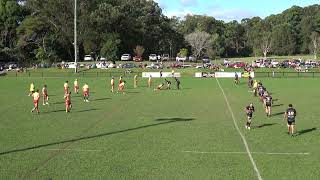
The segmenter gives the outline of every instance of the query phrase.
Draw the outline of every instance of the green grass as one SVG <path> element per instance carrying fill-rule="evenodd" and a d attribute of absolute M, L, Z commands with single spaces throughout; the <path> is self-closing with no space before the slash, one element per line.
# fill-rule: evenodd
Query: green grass
<path fill-rule="evenodd" d="M 247 154 L 217 154 L 213 153 L 203 154 L 186 153 L 182 151 L 217 152 L 246 152 L 245 147 L 236 129 L 222 93 L 215 79 L 182 78 L 182 90 L 175 89 L 156 92 L 145 87 L 147 79 L 140 79 L 140 88 L 132 89 L 132 79 L 127 79 L 127 94 L 118 94 L 109 92 L 109 78 L 79 78 L 81 84 L 88 82 L 92 92 L 89 103 L 84 103 L 80 95 L 72 95 L 73 110 L 69 115 L 64 112 L 63 95 L 63 83 L 66 78 L 11 78 L 1 77 L 0 82 L 0 163 L 0 179 L 161 179 L 257 179 Z M 263 179 L 302 179 L 315 180 L 320 177 L 319 128 L 320 124 L 319 120 L 320 114 L 318 103 L 320 98 L 319 90 L 319 79 L 305 78 L 292 78 L 288 79 L 260 79 L 273 94 L 277 106 L 273 108 L 274 117 L 266 118 L 263 112 L 262 105 L 249 93 L 245 81 L 238 87 L 234 85 L 232 79 L 219 79 L 229 101 L 237 122 L 249 145 L 251 152 L 282 153 L 295 153 L 306 152 L 310 155 L 288 155 L 252 154 Z M 31 114 L 32 100 L 27 95 L 30 81 L 34 81 L 37 87 L 44 83 L 48 84 L 51 106 L 40 106 L 41 115 Z M 279 113 L 284 111 L 288 103 L 293 103 L 298 112 L 297 125 L 300 135 L 290 138 L 286 133 L 286 127 Z M 244 129 L 245 117 L 243 108 L 252 101 L 258 111 L 254 114 L 253 128 L 250 132 Z M 161 79 L 155 79 L 154 87 Z"/>

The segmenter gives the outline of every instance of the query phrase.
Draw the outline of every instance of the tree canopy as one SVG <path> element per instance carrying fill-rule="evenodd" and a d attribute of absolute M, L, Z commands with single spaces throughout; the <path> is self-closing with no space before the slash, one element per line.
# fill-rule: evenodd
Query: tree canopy
<path fill-rule="evenodd" d="M 248 18 L 238 21 L 225 22 L 209 16 L 195 15 L 188 15 L 181 19 L 176 17 L 169 18 L 164 15 L 161 8 L 156 2 L 147 0 L 78 0 L 78 40 L 79 58 L 83 59 L 86 54 L 94 54 L 116 60 L 124 53 L 135 54 L 134 50 L 138 45 L 144 48 L 143 56 L 147 56 L 152 53 L 161 54 L 169 54 L 173 57 L 179 53 L 181 48 L 187 48 L 189 53 L 193 53 L 197 56 L 207 55 L 215 57 L 267 56 L 268 54 L 281 55 L 308 54 L 317 54 L 319 50 L 318 42 L 320 38 L 320 5 L 314 5 L 303 8 L 296 6 L 291 7 L 280 14 L 269 16 L 263 19 L 259 17 Z M 0 61 L 16 61 L 30 63 L 36 63 L 40 61 L 55 62 L 73 60 L 73 33 L 74 0 L 0 0 Z M 205 35 L 205 45 L 196 48 L 192 36 L 200 32 Z"/>

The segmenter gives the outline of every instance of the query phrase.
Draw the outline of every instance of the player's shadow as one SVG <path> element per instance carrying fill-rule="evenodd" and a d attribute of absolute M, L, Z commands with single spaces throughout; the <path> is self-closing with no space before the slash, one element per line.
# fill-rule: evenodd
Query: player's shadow
<path fill-rule="evenodd" d="M 56 104 L 54 105 L 59 104 L 64 104 L 66 102 L 55 102 L 51 104 Z"/>
<path fill-rule="evenodd" d="M 257 128 L 262 128 L 270 126 L 276 125 L 276 123 L 267 123 L 254 127 Z"/>
<path fill-rule="evenodd" d="M 280 116 L 278 115 L 283 115 L 285 113 L 283 112 L 277 112 L 279 113 L 275 113 L 270 116 L 271 117 Z"/>
<path fill-rule="evenodd" d="M 116 134 L 120 134 L 132 131 L 135 131 L 147 128 L 174 123 L 185 122 L 196 120 L 193 118 L 160 118 L 162 119 L 157 119 L 154 121 L 164 121 L 141 126 L 115 131 L 98 134 L 89 136 L 81 136 L 76 138 L 59 141 L 45 144 L 36 145 L 28 147 L 20 148 L 12 150 L 1 152 L 0 151 L 0 156 L 1 156 L 14 153 L 23 152 L 36 149 L 44 148 L 50 146 L 58 145 L 66 143 L 72 143 L 80 141 L 94 139 L 102 137 L 104 137 Z"/>
<path fill-rule="evenodd" d="M 76 111 L 76 112 L 80 113 L 85 112 L 96 111 L 100 109 L 92 108 L 94 109 L 88 109 Z"/>
<path fill-rule="evenodd" d="M 272 105 L 272 107 L 277 107 L 285 105 L 283 104 L 275 104 L 277 105 Z"/>
<path fill-rule="evenodd" d="M 41 112 L 41 114 L 48 114 L 53 113 L 64 112 L 67 110 L 63 109 L 59 109 L 61 110 L 56 110 L 45 112 Z"/>
<path fill-rule="evenodd" d="M 299 131 L 298 131 L 296 135 L 299 136 L 307 133 L 312 132 L 318 129 L 316 128 L 309 128 L 311 129 L 307 129 Z"/>
<path fill-rule="evenodd" d="M 102 101 L 112 99 L 110 98 L 100 98 L 96 99 L 93 99 L 93 101 Z"/>
<path fill-rule="evenodd" d="M 139 94 L 141 92 L 125 92 L 128 94 Z"/>

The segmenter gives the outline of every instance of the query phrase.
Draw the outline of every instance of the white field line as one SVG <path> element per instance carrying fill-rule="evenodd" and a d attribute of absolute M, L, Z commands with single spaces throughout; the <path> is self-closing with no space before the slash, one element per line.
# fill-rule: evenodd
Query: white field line
<path fill-rule="evenodd" d="M 69 151 L 84 152 L 101 152 L 104 150 L 99 150 L 91 149 L 93 150 L 87 149 L 40 149 L 38 150 L 47 151 Z"/>
<path fill-rule="evenodd" d="M 310 153 L 308 152 L 296 152 L 298 153 L 292 152 L 250 152 L 253 154 L 271 155 L 310 155 Z M 216 151 L 218 152 L 212 151 L 213 152 L 207 151 L 181 151 L 184 153 L 202 154 L 247 154 L 247 152 L 240 152 L 224 151 L 226 152 L 220 151 L 222 152 Z"/>
<path fill-rule="evenodd" d="M 231 114 L 233 121 L 235 127 L 241 137 L 247 153 L 252 164 L 258 180 L 262 180 L 262 178 L 255 162 L 253 158 L 250 150 L 246 139 L 244 135 L 241 132 L 237 123 L 233 112 L 229 102 L 223 89 L 220 84 L 219 80 L 216 78 L 217 83 L 224 97 L 226 103 Z"/>

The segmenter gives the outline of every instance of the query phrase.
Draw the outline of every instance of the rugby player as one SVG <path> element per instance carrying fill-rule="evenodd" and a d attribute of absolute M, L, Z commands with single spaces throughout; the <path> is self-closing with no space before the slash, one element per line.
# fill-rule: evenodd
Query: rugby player
<path fill-rule="evenodd" d="M 32 94 L 34 106 L 34 108 L 30 111 L 33 112 L 36 110 L 36 111 L 39 115 L 40 112 L 38 106 L 40 98 L 39 90 L 38 89 Z"/>
<path fill-rule="evenodd" d="M 47 90 L 47 85 L 44 85 L 42 89 L 43 103 L 43 105 L 47 105 L 45 104 L 49 105 L 48 101 L 49 99 L 49 98 Z"/>
<path fill-rule="evenodd" d="M 150 88 L 152 84 L 152 76 L 150 74 L 150 77 L 148 79 L 148 88 Z"/>
<path fill-rule="evenodd" d="M 167 89 L 171 89 L 171 84 L 172 84 L 170 80 L 169 82 L 166 78 L 165 80 L 167 85 Z"/>
<path fill-rule="evenodd" d="M 239 77 L 237 73 L 235 73 L 235 80 L 234 81 L 237 86 L 240 82 Z"/>
<path fill-rule="evenodd" d="M 124 89 L 126 81 L 122 81 L 119 85 L 117 93 L 122 92 L 124 94 L 125 94 Z"/>
<path fill-rule="evenodd" d="M 135 75 L 134 78 L 134 88 L 137 88 L 138 82 L 138 78 L 137 80 L 138 76 L 139 75 Z"/>
<path fill-rule="evenodd" d="M 35 92 L 35 88 L 34 83 L 33 81 L 30 85 L 29 92 L 28 96 L 30 96 Z"/>
<path fill-rule="evenodd" d="M 89 102 L 88 97 L 89 99 L 89 85 L 88 87 L 87 83 L 85 83 L 82 89 L 83 91 L 83 96 L 84 102 Z"/>
<path fill-rule="evenodd" d="M 69 113 L 72 107 L 71 100 L 71 92 L 67 92 L 64 96 L 65 101 L 65 105 L 66 113 Z"/>
<path fill-rule="evenodd" d="M 270 117 L 271 116 L 271 112 L 272 102 L 273 104 L 272 100 L 272 97 L 268 92 L 264 99 L 265 105 L 265 111 L 267 116 Z"/>
<path fill-rule="evenodd" d="M 250 105 L 245 108 L 245 110 L 247 117 L 247 121 L 245 127 L 246 129 L 250 130 L 251 128 L 251 124 L 253 116 L 253 114 L 255 111 L 255 109 L 252 103 L 250 103 Z"/>
<path fill-rule="evenodd" d="M 67 80 L 64 84 L 64 92 L 65 94 L 69 92 L 69 87 L 68 82 Z"/>
<path fill-rule="evenodd" d="M 176 76 L 175 79 L 178 91 L 180 88 L 180 81 Z"/>
<path fill-rule="evenodd" d="M 292 104 L 289 104 L 289 106 L 285 113 L 285 119 L 287 120 L 288 134 L 292 136 L 294 135 L 295 121 L 295 120 L 297 113 L 295 109 L 294 109 Z"/>
<path fill-rule="evenodd" d="M 115 84 L 114 77 L 112 77 L 110 82 L 111 86 L 111 92 L 114 92 L 114 86 Z"/>
<path fill-rule="evenodd" d="M 164 86 L 164 83 L 162 83 L 158 85 L 156 89 L 153 90 L 155 91 L 162 90 Z"/>
<path fill-rule="evenodd" d="M 74 84 L 74 93 L 78 94 L 79 90 L 78 79 L 75 79 Z"/>

